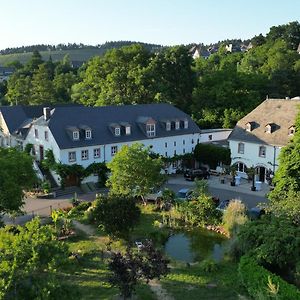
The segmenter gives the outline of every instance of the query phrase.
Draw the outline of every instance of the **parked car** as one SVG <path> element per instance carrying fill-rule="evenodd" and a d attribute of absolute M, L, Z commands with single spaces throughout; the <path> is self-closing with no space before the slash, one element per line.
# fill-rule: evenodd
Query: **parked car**
<path fill-rule="evenodd" d="M 247 214 L 250 220 L 256 220 L 260 218 L 261 216 L 265 214 L 265 209 L 258 207 L 254 207 L 250 209 L 247 212 Z"/>
<path fill-rule="evenodd" d="M 204 167 L 200 167 L 199 169 L 193 169 L 187 170 L 184 172 L 184 176 L 186 180 L 190 180 L 193 181 L 196 179 L 194 178 L 204 179 L 208 179 L 210 174 L 208 170 Z"/>
<path fill-rule="evenodd" d="M 231 200 L 228 199 L 226 200 L 221 201 L 219 205 L 218 205 L 216 209 L 222 212 L 224 212 L 227 208 Z"/>
<path fill-rule="evenodd" d="M 190 200 L 191 198 L 191 196 L 193 192 L 193 190 L 187 188 L 183 188 L 179 190 L 176 194 L 176 195 L 175 199 L 178 200 L 184 201 L 186 200 Z"/>

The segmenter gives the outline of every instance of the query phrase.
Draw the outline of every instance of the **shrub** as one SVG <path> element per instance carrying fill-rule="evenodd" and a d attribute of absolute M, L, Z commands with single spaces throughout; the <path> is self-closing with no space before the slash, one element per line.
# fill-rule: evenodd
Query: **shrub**
<path fill-rule="evenodd" d="M 246 208 L 244 204 L 239 200 L 235 199 L 230 202 L 228 206 L 223 215 L 223 222 L 224 228 L 228 231 L 230 235 L 233 235 L 237 233 L 240 225 L 243 225 L 248 219 L 246 215 Z"/>
<path fill-rule="evenodd" d="M 263 267 L 257 264 L 256 260 L 254 258 L 247 256 L 243 256 L 240 261 L 239 266 L 239 275 L 241 280 L 243 284 L 246 288 L 250 296 L 256 299 L 270 299 L 295 300 L 300 300 L 300 291 L 294 286 L 288 283 L 278 276 L 270 272 Z"/>
<path fill-rule="evenodd" d="M 219 268 L 218 264 L 213 260 L 211 259 L 206 259 L 204 260 L 200 263 L 200 267 L 203 272 L 210 273 L 217 271 Z"/>

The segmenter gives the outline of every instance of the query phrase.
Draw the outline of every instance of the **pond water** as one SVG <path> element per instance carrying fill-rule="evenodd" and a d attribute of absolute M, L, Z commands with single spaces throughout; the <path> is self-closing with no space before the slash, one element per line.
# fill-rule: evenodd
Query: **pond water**
<path fill-rule="evenodd" d="M 227 243 L 228 239 L 217 233 L 204 229 L 197 229 L 187 232 L 180 232 L 175 234 L 170 237 L 166 243 L 165 248 L 165 252 L 173 259 L 190 263 L 192 262 L 199 261 L 210 258 L 218 262 L 222 260 L 224 254 L 225 244 Z"/>

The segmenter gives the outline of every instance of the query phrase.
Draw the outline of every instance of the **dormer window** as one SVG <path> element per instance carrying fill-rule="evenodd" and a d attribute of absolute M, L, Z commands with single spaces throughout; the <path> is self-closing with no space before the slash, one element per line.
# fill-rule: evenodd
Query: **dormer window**
<path fill-rule="evenodd" d="M 177 119 L 177 121 L 175 121 L 175 130 L 181 129 L 180 128 L 180 123 Z"/>
<path fill-rule="evenodd" d="M 146 132 L 148 137 L 154 137 L 155 135 L 155 124 L 146 124 Z"/>
<path fill-rule="evenodd" d="M 247 132 L 251 132 L 254 128 L 254 122 L 248 122 L 246 125 L 246 130 Z"/>
<path fill-rule="evenodd" d="M 87 139 L 91 139 L 92 137 L 91 130 L 86 130 L 85 133 L 85 138 Z"/>
<path fill-rule="evenodd" d="M 171 130 L 171 122 L 167 121 L 166 124 L 166 130 L 169 131 Z"/>
<path fill-rule="evenodd" d="M 125 128 L 125 133 L 126 135 L 130 135 L 131 133 L 131 126 L 127 125 Z"/>
<path fill-rule="evenodd" d="M 73 140 L 79 140 L 79 131 L 73 131 Z"/>
<path fill-rule="evenodd" d="M 292 127 L 289 127 L 288 131 L 288 135 L 294 135 L 295 131 L 295 126 L 290 126 Z"/>
<path fill-rule="evenodd" d="M 120 136 L 121 135 L 121 131 L 120 127 L 115 127 L 115 128 L 114 132 L 115 136 Z"/>
<path fill-rule="evenodd" d="M 188 127 L 188 120 L 184 120 L 184 129 L 187 129 Z"/>
<path fill-rule="evenodd" d="M 265 132 L 267 133 L 271 133 L 275 131 L 276 124 L 272 123 L 270 123 L 266 125 L 265 128 Z"/>

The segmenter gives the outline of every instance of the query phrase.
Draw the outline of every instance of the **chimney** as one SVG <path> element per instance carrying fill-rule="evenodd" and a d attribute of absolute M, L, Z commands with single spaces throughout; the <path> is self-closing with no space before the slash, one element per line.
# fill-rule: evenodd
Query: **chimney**
<path fill-rule="evenodd" d="M 45 107 L 44 106 L 43 111 L 44 120 L 47 121 L 50 119 L 50 114 L 51 108 L 49 107 Z"/>

